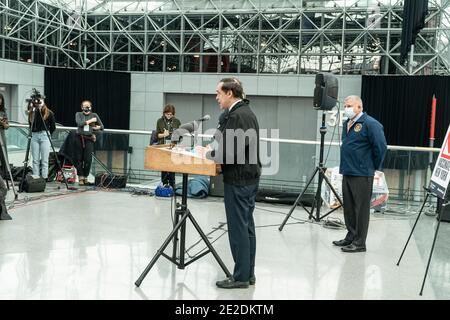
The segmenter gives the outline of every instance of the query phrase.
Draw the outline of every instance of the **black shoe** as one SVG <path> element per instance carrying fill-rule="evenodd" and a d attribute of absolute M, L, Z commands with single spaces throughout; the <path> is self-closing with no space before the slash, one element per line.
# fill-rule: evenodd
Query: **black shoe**
<path fill-rule="evenodd" d="M 337 246 L 342 247 L 350 245 L 353 242 L 345 239 L 341 239 L 343 240 L 333 241 L 332 243 Z"/>
<path fill-rule="evenodd" d="M 254 275 L 250 277 L 249 280 L 249 285 L 255 285 L 256 281 L 256 277 Z"/>
<path fill-rule="evenodd" d="M 351 244 L 341 248 L 342 251 L 345 252 L 350 252 L 348 253 L 357 252 L 364 252 L 366 251 L 366 247 L 364 246 L 357 246 L 353 244 Z"/>
<path fill-rule="evenodd" d="M 221 281 L 217 281 L 216 284 L 217 287 L 225 289 L 243 288 L 247 288 L 249 287 L 249 283 L 247 280 L 246 282 L 236 281 L 232 278 L 228 278 L 226 279 Z"/>

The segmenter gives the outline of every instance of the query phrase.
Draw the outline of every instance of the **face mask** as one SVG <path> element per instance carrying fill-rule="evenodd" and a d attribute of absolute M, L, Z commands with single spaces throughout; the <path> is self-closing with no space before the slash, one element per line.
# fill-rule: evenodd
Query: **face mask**
<path fill-rule="evenodd" d="M 87 107 L 83 108 L 82 109 L 84 113 L 88 113 L 91 112 L 91 108 L 89 107 L 85 108 Z"/>
<path fill-rule="evenodd" d="M 345 115 L 348 119 L 352 119 L 355 115 L 355 112 L 354 112 L 352 107 L 348 107 L 350 108 L 345 108 L 344 115 L 345 113 Z"/>

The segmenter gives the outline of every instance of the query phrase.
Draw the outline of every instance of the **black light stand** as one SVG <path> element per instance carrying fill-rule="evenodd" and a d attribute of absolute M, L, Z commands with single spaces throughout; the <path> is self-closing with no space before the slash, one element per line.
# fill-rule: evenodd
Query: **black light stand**
<path fill-rule="evenodd" d="M 23 192 L 24 182 L 25 182 L 26 170 L 28 166 L 29 158 L 29 154 L 31 145 L 32 133 L 33 126 L 36 115 L 36 111 L 40 116 L 49 141 L 53 152 L 54 152 L 57 165 L 62 174 L 63 180 L 65 184 L 67 190 L 77 190 L 77 188 L 68 186 L 68 184 L 60 163 L 52 141 L 51 136 L 46 125 L 39 108 L 33 105 L 32 108 L 31 124 L 30 124 L 28 136 L 27 146 L 22 174 L 22 178 L 19 185 L 19 192 Z"/>
<path fill-rule="evenodd" d="M 0 177 L 0 220 L 12 220 L 12 217 L 8 214 L 5 202 L 5 200 L 7 193 L 7 189 L 5 185 L 5 182 L 1 176 Z"/>
<path fill-rule="evenodd" d="M 128 163 L 128 169 L 126 175 L 129 180 L 130 180 L 132 176 L 135 178 L 136 178 L 136 176 L 134 172 L 131 167 L 131 155 L 133 152 L 133 147 L 130 146 L 127 151 Z"/>
<path fill-rule="evenodd" d="M 27 169 L 28 168 L 29 156 L 30 149 L 32 136 L 32 131 L 34 123 L 35 111 L 35 107 L 29 104 L 28 109 L 32 108 L 32 114 L 30 122 L 28 134 L 27 139 L 27 144 L 24 162 L 23 161 L 24 165 L 23 167 L 21 180 L 19 184 L 19 193 L 23 192 L 24 183 Z"/>
<path fill-rule="evenodd" d="M 1 133 L 0 136 L 0 142 L 1 154 L 0 156 L 2 157 L 1 162 L 2 160 L 2 167 L 4 166 L 9 176 L 11 183 L 13 192 L 15 196 L 14 199 L 17 200 L 18 198 L 18 194 L 15 189 L 14 186 L 14 182 L 11 170 L 9 165 L 9 161 L 7 155 L 7 151 L 5 143 L 3 139 L 3 135 Z"/>
<path fill-rule="evenodd" d="M 315 221 L 319 221 L 341 207 L 343 207 L 343 202 L 340 197 L 334 189 L 330 181 L 326 176 L 325 172 L 326 168 L 323 167 L 324 142 L 324 138 L 327 131 L 325 123 L 326 116 L 324 111 L 322 111 L 322 123 L 320 129 L 321 138 L 320 141 L 320 152 L 319 165 L 315 169 L 312 175 L 308 181 L 304 189 L 300 195 L 299 195 L 282 223 L 279 228 L 279 231 L 282 231 L 287 221 L 292 214 L 294 210 L 299 203 L 309 215 L 309 219 L 314 219 Z M 333 193 L 341 205 L 331 210 L 327 213 L 322 216 L 320 214 L 321 204 L 322 206 L 321 190 L 323 179 L 327 183 Z M 309 185 L 313 182 L 315 177 L 317 173 L 319 173 L 317 190 L 313 202 L 312 207 L 310 212 L 301 202 L 301 199 L 307 190 Z M 314 211 L 316 208 L 316 213 L 314 217 Z"/>
<path fill-rule="evenodd" d="M 94 152 L 92 152 L 92 157 L 110 176 L 113 176 L 113 172 L 106 167 L 101 160 L 99 160 L 96 156 Z"/>
<path fill-rule="evenodd" d="M 442 206 L 441 210 L 439 210 L 438 215 L 438 225 L 437 225 L 433 241 L 428 260 L 424 277 L 419 295 L 423 296 L 422 295 L 425 283 L 429 268 L 436 241 L 441 221 L 442 211 L 444 210 L 445 206 L 450 205 L 450 202 L 445 202 Z M 436 196 L 432 193 L 431 193 L 429 188 L 423 188 L 427 191 L 425 199 L 422 204 L 417 217 L 410 234 L 405 245 L 398 261 L 396 265 L 399 266 L 400 263 L 404 253 L 407 247 L 420 217 L 425 205 L 427 202 L 429 196 L 431 195 Z"/>
<path fill-rule="evenodd" d="M 18 194 L 15 189 L 14 182 L 9 163 L 7 156 L 7 152 L 3 138 L 3 134 L 0 133 L 1 160 L 2 166 L 8 172 L 12 187 L 13 192 L 15 196 L 14 200 L 18 200 Z M 5 200 L 7 193 L 7 189 L 5 185 L 6 184 L 2 177 L 0 179 L 0 220 L 12 220 L 12 217 L 8 214 L 5 202 Z"/>
<path fill-rule="evenodd" d="M 174 228 L 150 262 L 141 275 L 135 283 L 138 288 L 141 283 L 161 255 L 163 256 L 176 265 L 179 269 L 183 269 L 188 265 L 202 257 L 210 252 L 211 252 L 225 273 L 227 277 L 231 277 L 230 273 L 223 262 L 202 230 L 187 207 L 187 196 L 188 174 L 183 172 L 182 189 L 182 203 L 177 205 L 175 212 Z M 186 224 L 188 217 L 206 245 L 209 249 L 202 253 L 185 262 L 185 246 Z M 172 240 L 173 242 L 173 249 L 172 256 L 169 256 L 163 252 Z M 178 233 L 180 233 L 180 238 L 178 242 Z"/>

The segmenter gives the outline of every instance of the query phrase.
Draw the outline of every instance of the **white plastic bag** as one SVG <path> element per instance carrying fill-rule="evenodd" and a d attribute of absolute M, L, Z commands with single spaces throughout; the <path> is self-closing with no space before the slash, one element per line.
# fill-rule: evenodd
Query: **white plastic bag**
<path fill-rule="evenodd" d="M 387 203 L 389 195 L 389 191 L 387 185 L 384 173 L 380 171 L 375 171 L 375 174 L 373 184 L 373 191 L 371 200 L 371 204 L 370 208 L 381 212 L 385 211 L 387 207 Z M 339 167 L 332 168 L 328 168 L 325 173 L 327 177 L 334 189 L 343 202 L 342 191 L 342 180 L 343 176 L 339 172 Z M 339 202 L 330 188 L 328 184 L 324 180 L 322 184 L 321 192 L 321 196 L 327 206 L 331 209 L 337 208 L 340 205 Z"/>

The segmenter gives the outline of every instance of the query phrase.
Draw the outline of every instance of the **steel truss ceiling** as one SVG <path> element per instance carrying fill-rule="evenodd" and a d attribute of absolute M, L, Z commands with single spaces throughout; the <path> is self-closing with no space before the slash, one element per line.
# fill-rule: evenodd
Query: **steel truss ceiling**
<path fill-rule="evenodd" d="M 206 0 L 134 1 L 64 0 L 0 0 L 0 57 L 52 66 L 105 70 L 257 73 L 312 73 L 323 71 L 341 74 L 373 74 L 377 73 L 418 74 L 450 74 L 450 0 L 430 0 L 426 25 L 417 38 L 412 60 L 403 65 L 399 63 L 402 16 L 403 5 L 401 0 L 304 1 L 298 0 L 275 1 L 231 0 L 226 1 Z"/>

